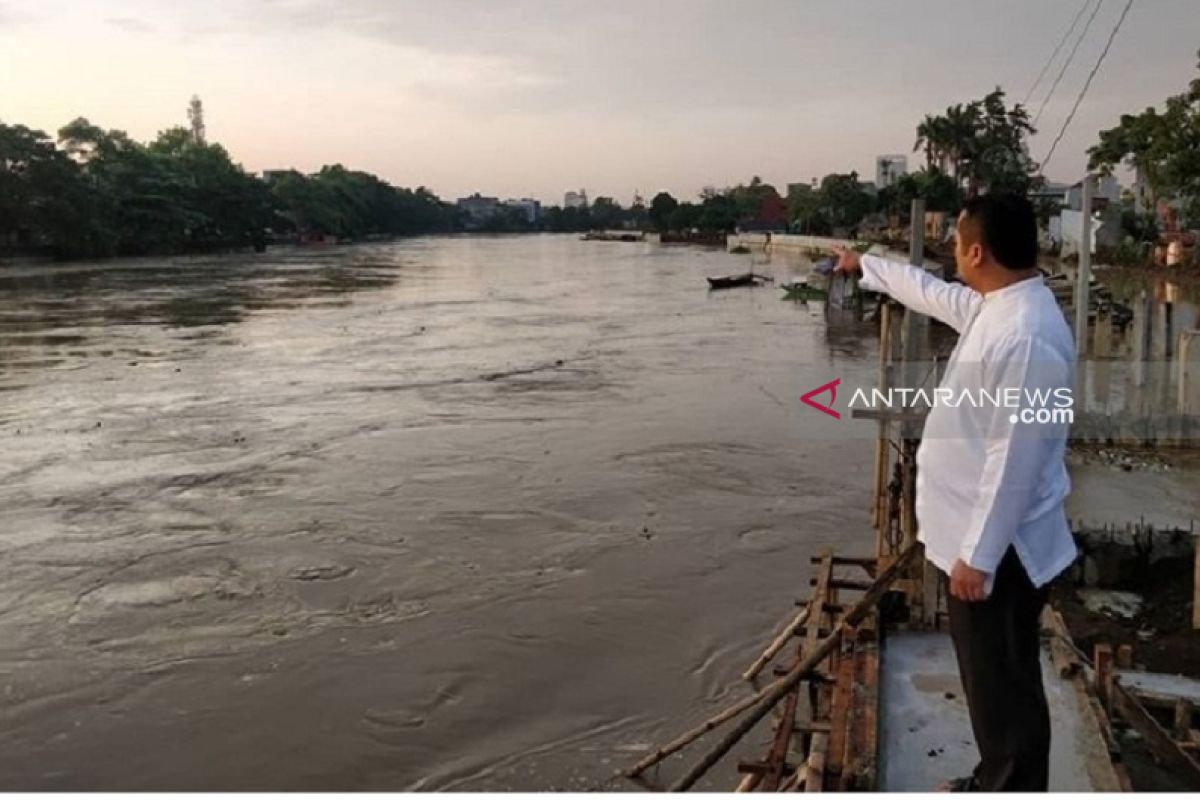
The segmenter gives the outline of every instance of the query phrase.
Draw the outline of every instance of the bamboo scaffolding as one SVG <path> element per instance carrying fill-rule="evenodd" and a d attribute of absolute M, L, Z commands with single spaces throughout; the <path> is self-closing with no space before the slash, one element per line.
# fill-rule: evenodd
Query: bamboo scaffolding
<path fill-rule="evenodd" d="M 686 791 L 720 759 L 795 686 L 799 683 L 839 645 L 844 631 L 854 627 L 864 619 L 895 580 L 908 568 L 922 548 L 915 544 L 904 551 L 876 580 L 874 584 L 834 628 L 832 633 L 819 644 L 784 677 L 766 687 L 758 694 L 763 695 L 746 716 L 681 778 L 670 787 L 670 791 Z"/>
<path fill-rule="evenodd" d="M 805 625 L 811 613 L 812 604 L 810 603 L 782 628 L 776 637 L 756 660 L 742 675 L 743 680 L 752 681 L 762 670 L 786 645 Z"/>

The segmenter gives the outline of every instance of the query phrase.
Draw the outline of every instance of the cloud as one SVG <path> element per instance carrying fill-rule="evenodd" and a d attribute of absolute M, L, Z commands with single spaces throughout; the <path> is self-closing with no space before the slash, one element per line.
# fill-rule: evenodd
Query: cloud
<path fill-rule="evenodd" d="M 10 4 L 0 2 L 0 32 L 11 30 L 19 25 L 33 21 L 34 17 L 26 12 L 18 11 L 12 8 Z"/>
<path fill-rule="evenodd" d="M 153 33 L 158 30 L 155 26 L 142 20 L 130 17 L 107 17 L 104 21 L 109 25 L 131 33 Z"/>

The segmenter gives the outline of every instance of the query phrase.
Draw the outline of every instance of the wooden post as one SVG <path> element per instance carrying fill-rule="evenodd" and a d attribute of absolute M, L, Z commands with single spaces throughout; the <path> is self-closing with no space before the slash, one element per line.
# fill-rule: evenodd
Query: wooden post
<path fill-rule="evenodd" d="M 1081 362 L 1086 358 L 1088 341 L 1088 313 L 1090 299 L 1089 295 L 1091 271 L 1092 205 L 1094 178 L 1089 173 L 1082 181 L 1082 221 L 1077 280 L 1075 295 L 1075 326 L 1077 357 Z"/>
<path fill-rule="evenodd" d="M 1110 644 L 1103 643 L 1094 645 L 1093 656 L 1093 664 L 1095 672 L 1096 690 L 1106 710 L 1111 708 L 1110 703 L 1109 689 L 1113 658 L 1113 650 Z"/>
<path fill-rule="evenodd" d="M 887 478 L 887 467 L 890 462 L 889 453 L 889 425 L 886 419 L 880 418 L 875 449 L 873 506 L 872 519 L 876 532 L 876 552 L 877 558 L 885 554 L 884 544 L 886 540 L 885 530 L 888 524 L 885 501 Z M 889 360 L 892 305 L 885 297 L 880 315 L 880 346 L 878 383 L 881 391 L 886 391 L 889 383 L 889 375 L 888 364 Z"/>
<path fill-rule="evenodd" d="M 1120 644 L 1116 651 L 1116 665 L 1118 669 L 1125 670 L 1133 670 L 1133 649 L 1131 644 Z"/>
<path fill-rule="evenodd" d="M 1189 742 L 1193 712 L 1193 707 L 1191 702 L 1186 698 L 1181 697 L 1176 700 L 1174 711 L 1174 721 L 1173 730 L 1175 738 L 1183 742 Z"/>
<path fill-rule="evenodd" d="M 1193 630 L 1200 630 L 1200 535 L 1193 533 L 1192 535 L 1194 551 L 1193 600 Z"/>
<path fill-rule="evenodd" d="M 830 735 L 823 733 L 814 734 L 808 758 L 805 781 L 805 792 L 821 792 L 823 788 L 826 755 Z"/>
<path fill-rule="evenodd" d="M 928 324 L 927 318 L 905 307 L 902 320 L 901 339 L 903 368 L 902 379 L 902 386 L 915 389 L 920 377 L 919 363 L 923 336 Z M 921 197 L 912 200 L 910 209 L 911 221 L 909 262 L 914 266 L 919 267 L 923 266 L 924 246 L 924 201 Z M 918 435 L 918 429 L 913 424 L 904 424 L 902 428 L 904 437 L 913 438 Z"/>
<path fill-rule="evenodd" d="M 1135 729 L 1140 733 L 1146 746 L 1155 757 L 1167 766 L 1193 789 L 1200 789 L 1200 764 L 1189 756 L 1138 700 L 1134 694 L 1121 685 L 1120 681 L 1114 680 L 1110 685 L 1112 702 L 1115 710 Z"/>

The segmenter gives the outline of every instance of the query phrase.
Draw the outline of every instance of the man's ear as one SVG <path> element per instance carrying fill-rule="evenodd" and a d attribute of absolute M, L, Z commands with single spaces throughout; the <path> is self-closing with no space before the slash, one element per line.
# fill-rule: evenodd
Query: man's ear
<path fill-rule="evenodd" d="M 982 264 L 983 260 L 984 260 L 982 244 L 978 243 L 972 244 L 969 253 L 969 257 L 972 264 L 977 267 Z"/>

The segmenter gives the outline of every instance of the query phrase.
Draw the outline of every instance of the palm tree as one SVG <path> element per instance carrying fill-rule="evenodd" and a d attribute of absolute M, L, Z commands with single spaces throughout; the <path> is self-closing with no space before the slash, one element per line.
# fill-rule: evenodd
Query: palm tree
<path fill-rule="evenodd" d="M 936 167 L 944 169 L 947 155 L 946 147 L 948 143 L 946 119 L 940 116 L 932 116 L 927 114 L 917 128 L 917 139 L 913 148 L 914 152 L 923 149 L 925 154 L 927 170 Z"/>

